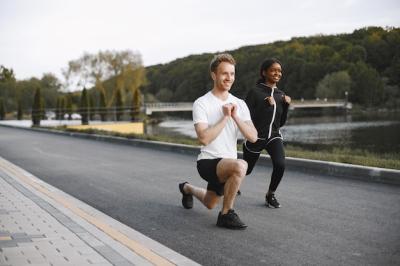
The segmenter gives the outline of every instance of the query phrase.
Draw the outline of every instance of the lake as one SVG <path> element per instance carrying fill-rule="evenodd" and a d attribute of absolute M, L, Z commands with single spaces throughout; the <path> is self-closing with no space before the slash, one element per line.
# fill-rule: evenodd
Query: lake
<path fill-rule="evenodd" d="M 295 117 L 289 117 L 285 126 L 281 129 L 285 142 L 304 146 L 315 147 L 327 145 L 335 145 L 339 147 L 345 147 L 353 149 L 360 149 L 378 153 L 398 153 L 400 150 L 400 119 L 398 114 L 370 114 L 366 115 L 319 115 Z M 169 118 L 164 121 L 156 125 L 147 125 L 147 134 L 163 134 L 196 138 L 194 128 L 191 120 L 181 120 L 174 118 Z"/>

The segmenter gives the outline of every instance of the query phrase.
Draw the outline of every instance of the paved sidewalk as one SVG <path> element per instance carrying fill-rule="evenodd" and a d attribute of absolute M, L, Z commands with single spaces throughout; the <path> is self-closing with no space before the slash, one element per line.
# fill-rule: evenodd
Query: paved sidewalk
<path fill-rule="evenodd" d="M 115 220 L 71 196 L 44 182 L 0 157 L 0 266 L 13 265 L 100 265 L 198 265 L 198 264 Z"/>

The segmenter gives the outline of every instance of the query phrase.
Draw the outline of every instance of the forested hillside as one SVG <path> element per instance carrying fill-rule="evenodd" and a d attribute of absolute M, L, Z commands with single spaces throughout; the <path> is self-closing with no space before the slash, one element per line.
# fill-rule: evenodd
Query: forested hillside
<path fill-rule="evenodd" d="M 237 61 L 236 78 L 232 93 L 243 98 L 249 89 L 253 87 L 258 78 L 259 66 L 266 57 L 277 57 L 283 64 L 283 77 L 278 87 L 294 99 L 312 99 L 316 98 L 343 99 L 346 91 L 351 102 L 363 108 L 383 108 L 391 110 L 400 110 L 400 28 L 369 27 L 356 30 L 352 34 L 322 35 L 307 37 L 297 37 L 287 41 L 278 41 L 273 43 L 243 47 L 230 51 L 220 51 L 231 53 Z M 19 110 L 23 113 L 31 113 L 34 92 L 40 87 L 43 108 L 50 109 L 59 106 L 75 112 L 80 104 L 82 86 L 87 85 L 90 108 L 108 108 L 116 105 L 119 98 L 121 106 L 133 106 L 134 91 L 139 100 L 142 93 L 146 102 L 160 101 L 167 102 L 193 101 L 211 89 L 212 83 L 209 73 L 209 63 L 214 54 L 191 55 L 162 65 L 156 65 L 144 68 L 141 63 L 140 54 L 133 54 L 129 51 L 100 51 L 95 54 L 85 54 L 80 58 L 69 62 L 67 71 L 80 86 L 72 86 L 72 91 L 66 90 L 69 84 L 68 80 L 63 84 L 54 74 L 45 73 L 42 78 L 33 77 L 25 80 L 16 80 L 14 71 L 0 64 L 0 113 L 10 113 Z M 114 60 L 114 58 L 125 57 L 132 60 Z"/>
<path fill-rule="evenodd" d="M 391 28 L 369 27 L 357 30 L 350 34 L 326 35 L 321 35 L 309 37 L 297 37 L 287 41 L 279 41 L 267 44 L 242 47 L 236 50 L 224 51 L 232 54 L 237 61 L 236 74 L 236 80 L 232 93 L 242 98 L 254 84 L 258 77 L 259 66 L 266 57 L 277 57 L 283 64 L 283 78 L 278 86 L 294 99 L 331 98 L 344 98 L 344 92 L 348 91 L 350 101 L 361 106 L 370 107 L 382 106 L 390 108 L 400 108 L 400 28 Z M 148 84 L 142 88 L 142 92 L 148 95 L 153 95 L 160 101 L 192 101 L 210 89 L 212 85 L 208 70 L 213 54 L 209 54 L 193 55 L 173 61 L 167 64 L 150 66 L 146 68 Z"/>

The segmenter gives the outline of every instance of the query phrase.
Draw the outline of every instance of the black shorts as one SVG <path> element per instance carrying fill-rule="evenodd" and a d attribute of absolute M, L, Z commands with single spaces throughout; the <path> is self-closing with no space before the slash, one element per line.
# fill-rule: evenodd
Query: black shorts
<path fill-rule="evenodd" d="M 207 189 L 207 190 L 214 191 L 217 195 L 222 196 L 224 195 L 224 184 L 226 183 L 220 183 L 217 176 L 217 165 L 222 158 L 219 158 L 215 159 L 206 159 L 198 160 L 197 163 L 197 168 L 198 172 L 202 178 L 208 182 Z"/>

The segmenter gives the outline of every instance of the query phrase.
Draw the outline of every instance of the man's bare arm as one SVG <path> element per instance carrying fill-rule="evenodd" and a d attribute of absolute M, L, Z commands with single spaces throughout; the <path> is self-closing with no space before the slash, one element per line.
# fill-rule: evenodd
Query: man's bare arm
<path fill-rule="evenodd" d="M 227 104 L 222 107 L 223 109 L 223 114 L 224 114 L 223 118 L 214 125 L 210 127 L 207 123 L 199 123 L 195 124 L 195 129 L 198 139 L 202 145 L 207 145 L 213 141 L 220 134 L 224 127 L 225 127 L 226 123 L 231 115 L 232 105 L 228 104 Z"/>
<path fill-rule="evenodd" d="M 235 105 L 233 105 L 232 112 L 232 116 L 233 120 L 234 120 L 243 136 L 248 140 L 253 143 L 257 141 L 258 133 L 252 122 L 253 121 L 242 121 L 237 115 L 237 106 Z"/>

